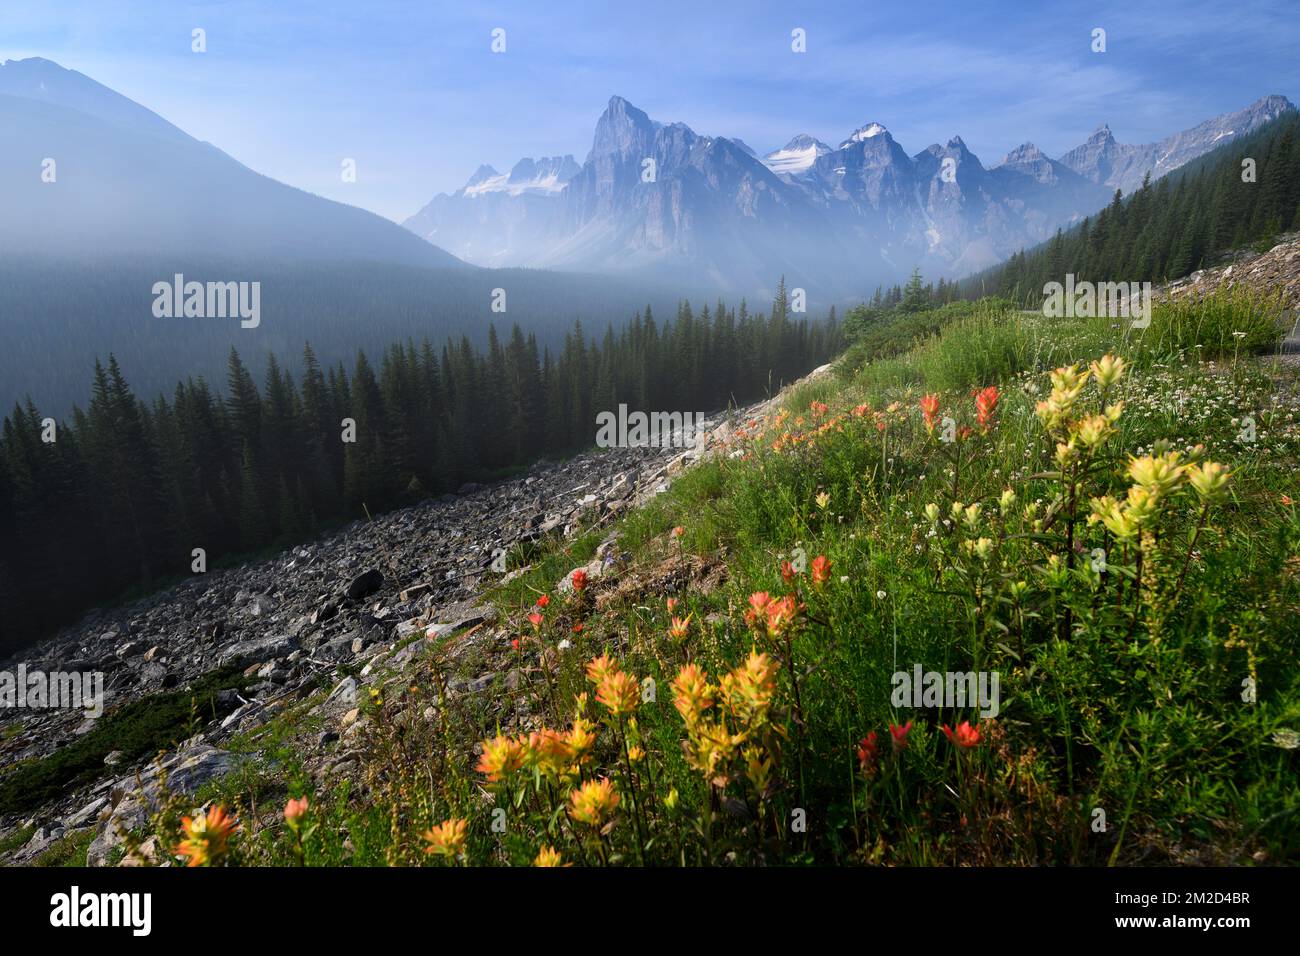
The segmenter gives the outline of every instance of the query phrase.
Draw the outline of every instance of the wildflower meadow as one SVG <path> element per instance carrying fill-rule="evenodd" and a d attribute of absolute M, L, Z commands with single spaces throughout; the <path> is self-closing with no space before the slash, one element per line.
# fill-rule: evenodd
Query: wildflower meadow
<path fill-rule="evenodd" d="M 199 816 L 169 806 L 155 822 L 180 863 L 621 866 L 1257 863 L 1293 861 L 1300 850 L 1298 635 L 1300 534 L 1295 477 L 1300 438 L 1294 372 L 1217 328 L 1236 318 L 1259 334 L 1259 302 L 1219 300 L 1159 309 L 1151 328 L 1139 331 L 1098 320 L 1047 320 L 984 301 L 890 356 L 853 355 L 834 372 L 800 385 L 765 417 L 737 422 L 727 451 L 695 467 L 614 529 L 629 561 L 616 574 L 589 570 L 606 529 L 549 547 L 494 594 L 511 634 L 470 660 L 457 651 L 462 635 L 448 635 L 399 678 L 371 683 L 357 773 L 322 791 L 295 770 L 290 714 L 246 743 L 264 752 L 283 733 L 276 764 L 218 783 Z M 497 675 L 480 696 L 450 693 L 455 679 L 491 666 Z"/>

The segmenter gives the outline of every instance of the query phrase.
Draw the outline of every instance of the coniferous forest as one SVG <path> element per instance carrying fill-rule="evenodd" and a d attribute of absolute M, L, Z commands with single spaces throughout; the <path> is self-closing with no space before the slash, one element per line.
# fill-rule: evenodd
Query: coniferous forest
<path fill-rule="evenodd" d="M 230 351 L 226 381 L 218 385 L 197 377 L 178 382 L 172 393 L 146 401 L 131 390 L 129 372 L 111 355 L 96 365 L 88 404 L 55 425 L 54 438 L 33 403 L 16 406 L 3 422 L 0 458 L 0 649 L 9 650 L 47 634 L 91 606 L 189 571 L 192 548 L 203 547 L 209 561 L 301 539 L 324 527 L 455 490 L 465 482 L 494 478 L 542 457 L 574 453 L 594 445 L 596 414 L 625 402 L 631 409 L 704 412 L 758 399 L 834 356 L 842 346 L 834 309 L 820 322 L 792 315 L 783 281 L 768 314 L 719 303 L 695 311 L 684 301 L 673 319 L 660 325 L 649 306 L 617 331 L 611 326 L 596 340 L 577 323 L 554 354 L 515 324 L 503 341 L 492 328 L 484 351 L 463 337 L 436 348 L 430 341 L 393 344 L 374 359 L 359 351 L 352 366 L 323 367 L 305 344 L 297 380 L 271 355 L 260 387 L 235 349 Z M 355 441 L 343 441 L 345 418 L 355 422 Z"/>
<path fill-rule="evenodd" d="M 1270 245 L 1280 233 L 1300 227 L 1300 115 L 1290 112 L 1253 133 L 1187 164 L 1153 184 L 1149 181 L 1127 198 L 1118 191 L 1105 209 L 1031 250 L 1018 252 L 1002 264 L 959 283 L 964 297 L 1005 296 L 1035 307 L 1040 302 L 1044 284 L 1072 272 L 1079 281 L 1161 281 L 1189 274 L 1223 251 L 1249 244 Z M 1248 171 L 1243 165 L 1247 159 L 1254 161 Z"/>

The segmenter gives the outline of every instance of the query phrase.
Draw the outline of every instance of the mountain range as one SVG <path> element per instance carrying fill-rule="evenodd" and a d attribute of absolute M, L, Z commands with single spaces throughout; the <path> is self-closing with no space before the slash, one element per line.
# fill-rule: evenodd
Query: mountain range
<path fill-rule="evenodd" d="M 1284 96 L 1272 95 L 1151 144 L 1121 144 L 1104 124 L 1087 141 L 1054 160 L 1027 142 L 988 167 L 957 136 L 910 155 L 880 122 L 864 123 L 833 146 L 806 133 L 797 136 L 762 156 L 737 138 L 700 135 L 683 123 L 661 123 L 616 95 L 596 122 L 590 150 L 581 164 L 571 155 L 522 159 L 506 173 L 483 164 L 459 191 L 436 196 L 400 227 L 383 217 L 297 189 L 254 172 L 211 144 L 197 140 L 153 112 L 83 75 L 40 57 L 0 63 L 0 191 L 8 214 L 0 222 L 0 253 L 68 259 L 133 256 L 180 264 L 216 260 L 383 263 L 443 268 L 514 267 L 628 276 L 653 284 L 736 295 L 767 295 L 781 274 L 815 301 L 853 300 L 882 283 L 900 282 L 917 265 L 929 277 L 959 277 L 988 267 L 1097 211 L 1120 189 L 1126 193 L 1295 108 Z"/>
<path fill-rule="evenodd" d="M 1126 193 L 1237 137 L 1250 133 L 1294 106 L 1284 96 L 1272 95 L 1151 144 L 1121 145 L 1105 124 L 1084 143 L 1054 160 L 1028 141 L 986 167 L 958 135 L 910 156 L 879 121 L 862 124 L 834 147 L 805 133 L 761 157 L 738 139 L 700 135 L 682 123 L 662 124 L 616 95 L 596 122 L 591 149 L 580 167 L 571 156 L 521 160 L 508 176 L 482 166 L 458 192 L 438 195 L 403 225 L 472 264 L 660 275 L 715 285 L 734 294 L 769 289 L 779 274 L 823 300 L 861 295 L 877 283 L 901 281 L 915 265 L 928 275 L 956 277 L 986 268 L 1084 218 L 1108 203 L 1117 188 Z"/>

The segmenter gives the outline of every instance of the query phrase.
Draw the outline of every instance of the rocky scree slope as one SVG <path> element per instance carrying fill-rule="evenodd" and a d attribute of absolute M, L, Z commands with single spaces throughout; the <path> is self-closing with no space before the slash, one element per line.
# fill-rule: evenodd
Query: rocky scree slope
<path fill-rule="evenodd" d="M 665 490 L 675 475 L 703 456 L 728 452 L 733 422 L 762 414 L 778 399 L 705 420 L 706 439 L 692 448 L 622 448 L 534 466 L 521 477 L 484 487 L 467 485 L 458 494 L 355 523 L 328 537 L 288 549 L 273 559 L 208 573 L 126 607 L 93 612 L 78 624 L 0 665 L 3 670 L 103 671 L 106 714 L 126 703 L 185 688 L 219 668 L 244 668 L 246 687 L 217 693 L 217 717 L 160 760 L 145 756 L 132 762 L 110 752 L 96 782 L 72 787 L 37 810 L 0 819 L 0 839 L 31 830 L 31 836 L 0 862 L 29 863 L 63 838 L 95 829 L 87 860 L 93 866 L 114 862 L 125 831 L 143 828 L 160 801 L 160 767 L 171 792 L 188 795 L 255 756 L 227 749 L 232 738 L 255 730 L 292 707 L 303 708 L 314 730 L 308 743 L 310 772 L 335 780 L 356 764 L 354 740 L 363 688 L 398 676 L 427 647 L 468 628 L 457 652 L 499 638 L 495 608 L 481 601 L 484 591 L 522 571 L 499 574 L 491 568 L 496 554 L 554 535 L 571 537 L 608 524 L 628 509 Z M 41 761 L 96 727 L 80 710 L 0 710 L 0 781 L 21 762 Z M 616 541 L 609 537 L 587 570 L 596 579 L 618 558 Z M 473 679 L 452 679 L 450 694 L 480 693 L 496 676 L 490 672 Z"/>

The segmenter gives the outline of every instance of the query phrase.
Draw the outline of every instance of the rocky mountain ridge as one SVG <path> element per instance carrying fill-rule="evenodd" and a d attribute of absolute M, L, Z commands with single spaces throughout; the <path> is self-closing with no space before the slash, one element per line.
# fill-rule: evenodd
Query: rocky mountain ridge
<path fill-rule="evenodd" d="M 1116 185 L 1131 192 L 1148 172 L 1155 178 L 1293 109 L 1286 97 L 1271 96 L 1150 145 L 1120 145 L 1106 127 L 1056 161 L 1028 142 L 987 168 L 958 136 L 909 156 L 880 121 L 866 122 L 833 147 L 804 133 L 761 158 L 738 140 L 699 134 L 683 123 L 659 123 L 620 96 L 613 96 L 596 124 L 590 151 L 581 167 L 546 191 L 517 195 L 476 193 L 482 170 L 457 193 L 437 196 L 403 225 L 475 263 L 607 272 L 635 272 L 715 285 L 733 294 L 767 293 L 780 274 L 821 303 L 869 295 L 876 284 L 902 281 L 916 264 L 928 275 L 958 277 L 990 266 L 1097 211 L 1111 199 Z"/>

